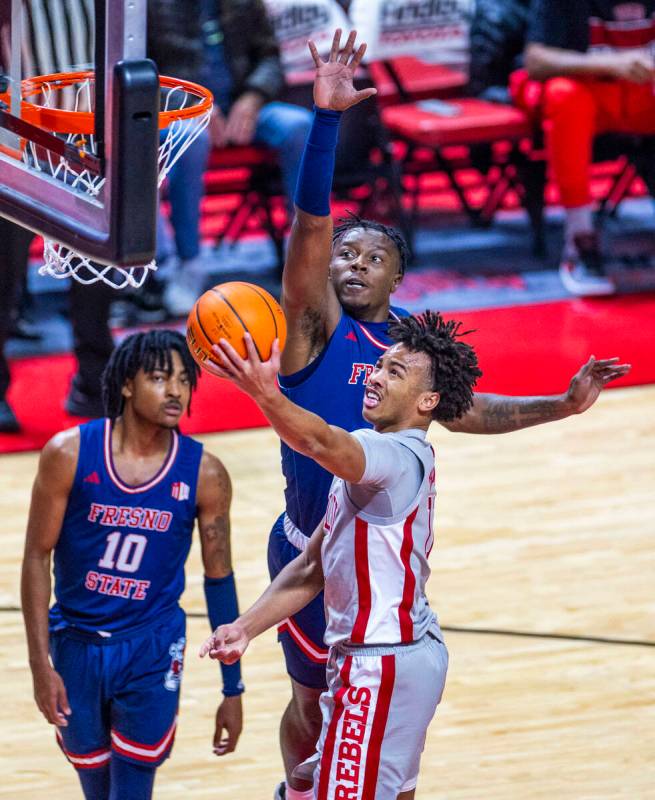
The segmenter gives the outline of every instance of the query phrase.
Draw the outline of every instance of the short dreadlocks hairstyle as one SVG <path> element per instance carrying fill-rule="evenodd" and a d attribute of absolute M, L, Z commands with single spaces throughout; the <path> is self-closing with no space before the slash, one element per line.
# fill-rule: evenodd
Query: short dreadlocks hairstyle
<path fill-rule="evenodd" d="M 401 233 L 392 227 L 383 224 L 379 222 L 362 218 L 354 214 L 350 213 L 347 218 L 342 218 L 339 225 L 334 228 L 332 239 L 333 248 L 346 233 L 354 229 L 360 228 L 366 230 L 374 230 L 382 233 L 392 241 L 398 251 L 400 263 L 400 274 L 404 275 L 410 257 L 409 249 Z"/>
<path fill-rule="evenodd" d="M 446 422 L 459 418 L 470 408 L 473 402 L 473 388 L 482 373 L 478 366 L 477 357 L 473 347 L 458 339 L 472 332 L 460 332 L 461 322 L 445 321 L 439 312 L 427 311 L 423 314 L 401 318 L 389 324 L 388 332 L 391 339 L 396 343 L 401 343 L 412 352 L 423 352 L 430 358 L 432 366 L 432 381 L 433 391 L 440 393 L 440 400 L 433 413 L 433 419 Z"/>
<path fill-rule="evenodd" d="M 147 373 L 160 369 L 170 374 L 173 368 L 172 359 L 172 352 L 177 350 L 189 378 L 192 393 L 196 388 L 200 370 L 191 355 L 183 335 L 173 330 L 161 329 L 130 335 L 114 350 L 102 375 L 102 397 L 105 414 L 112 419 L 117 418 L 122 412 L 124 404 L 122 389 L 126 381 L 134 378 L 141 368 Z"/>

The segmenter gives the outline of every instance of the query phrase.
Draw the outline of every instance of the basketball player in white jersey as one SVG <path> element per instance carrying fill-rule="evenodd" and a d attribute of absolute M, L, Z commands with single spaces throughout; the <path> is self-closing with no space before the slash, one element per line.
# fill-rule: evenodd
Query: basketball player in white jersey
<path fill-rule="evenodd" d="M 458 323 L 444 321 L 439 314 L 428 312 L 420 317 L 404 317 L 388 327 L 393 345 L 380 356 L 366 387 L 362 416 L 375 427 L 350 433 L 297 406 L 277 390 L 279 351 L 276 345 L 270 361 L 261 363 L 247 334 L 248 361 L 243 360 L 225 340 L 214 350 L 223 367 L 211 371 L 232 381 L 254 398 L 279 435 L 291 448 L 310 457 L 334 475 L 325 516 L 302 553 L 282 570 L 259 600 L 233 623 L 218 627 L 200 651 L 228 664 L 239 659 L 252 638 L 300 610 L 324 588 L 327 623 L 326 642 L 330 647 L 327 671 L 328 689 L 321 697 L 323 724 L 318 746 L 313 795 L 317 800 L 412 800 L 427 728 L 444 688 L 448 658 L 436 617 L 428 605 L 424 587 L 430 573 L 428 559 L 433 543 L 432 521 L 435 493 L 435 459 L 425 435 L 432 420 L 448 421 L 459 418 L 471 406 L 476 379 L 481 375 L 473 348 L 459 339 Z"/>

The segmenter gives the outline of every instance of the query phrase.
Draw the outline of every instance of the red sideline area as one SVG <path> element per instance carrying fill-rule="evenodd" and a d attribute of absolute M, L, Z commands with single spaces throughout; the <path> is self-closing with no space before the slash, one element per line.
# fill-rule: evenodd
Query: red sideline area
<path fill-rule="evenodd" d="M 549 394 L 563 391 L 574 372 L 592 354 L 599 358 L 617 356 L 633 365 L 631 373 L 614 385 L 619 386 L 655 383 L 655 359 L 653 355 L 655 320 L 655 295 L 635 295 L 602 300 L 575 300 L 507 308 L 456 312 L 445 316 L 463 320 L 465 330 L 476 329 L 470 340 L 476 347 L 484 374 L 479 384 L 479 390 L 511 394 Z M 8 397 L 24 428 L 21 434 L 0 434 L 0 453 L 38 449 L 56 432 L 80 421 L 64 413 L 62 405 L 74 367 L 74 360 L 69 354 L 16 360 L 12 365 L 12 383 Z M 188 433 L 202 433 L 261 427 L 267 423 L 254 403 L 226 381 L 204 377 L 194 398 L 191 418 L 183 420 L 182 429 Z"/>

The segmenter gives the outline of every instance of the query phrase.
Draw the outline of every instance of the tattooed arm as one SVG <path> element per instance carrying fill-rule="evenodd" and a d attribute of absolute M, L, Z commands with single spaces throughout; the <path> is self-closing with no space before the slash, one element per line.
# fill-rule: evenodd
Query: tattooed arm
<path fill-rule="evenodd" d="M 204 451 L 200 467 L 197 494 L 197 513 L 203 564 L 207 576 L 211 578 L 224 578 L 232 573 L 230 534 L 230 519 L 229 515 L 232 493 L 230 478 L 223 464 L 213 455 Z"/>
<path fill-rule="evenodd" d="M 598 361 L 592 356 L 572 378 L 567 392 L 560 395 L 536 397 L 514 397 L 480 393 L 475 395 L 473 406 L 467 413 L 457 420 L 441 423 L 448 429 L 455 432 L 486 434 L 505 433 L 560 419 L 586 411 L 596 400 L 607 383 L 628 373 L 630 369 L 629 364 L 618 364 L 618 358 L 614 358 Z"/>
<path fill-rule="evenodd" d="M 232 622 L 238 615 L 238 609 L 231 557 L 230 526 L 230 509 L 232 490 L 229 476 L 224 466 L 215 456 L 204 451 L 199 472 L 197 495 L 197 514 L 203 563 L 205 574 L 205 594 L 212 630 L 220 622 Z M 243 717 L 241 695 L 243 689 L 239 666 L 235 665 L 230 671 L 223 671 L 224 696 L 217 709 L 213 742 L 213 752 L 219 756 L 232 752 L 235 748 L 243 727 Z"/>

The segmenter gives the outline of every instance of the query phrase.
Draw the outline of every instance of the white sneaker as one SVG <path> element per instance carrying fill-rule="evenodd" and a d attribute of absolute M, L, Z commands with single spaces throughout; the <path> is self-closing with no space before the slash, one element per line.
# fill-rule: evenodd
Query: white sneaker
<path fill-rule="evenodd" d="M 591 272 L 583 265 L 572 263 L 569 261 L 564 261 L 560 264 L 559 273 L 562 283 L 567 291 L 574 295 L 582 297 L 589 296 L 605 296 L 614 294 L 616 289 L 612 280 L 606 276 L 601 275 Z"/>
<path fill-rule="evenodd" d="M 202 293 L 204 286 L 204 275 L 198 274 L 195 270 L 185 269 L 183 265 L 180 270 L 169 279 L 163 294 L 163 301 L 167 311 L 171 316 L 180 317 L 187 315 L 191 310 L 197 299 Z"/>
<path fill-rule="evenodd" d="M 576 253 L 571 256 L 565 256 L 560 263 L 559 272 L 560 278 L 565 288 L 571 293 L 577 296 L 604 296 L 614 294 L 615 290 L 614 282 L 603 272 L 603 262 L 596 233 L 577 234 L 574 240 Z"/>
<path fill-rule="evenodd" d="M 286 782 L 283 781 L 277 786 L 274 793 L 273 800 L 285 800 L 286 796 Z"/>

